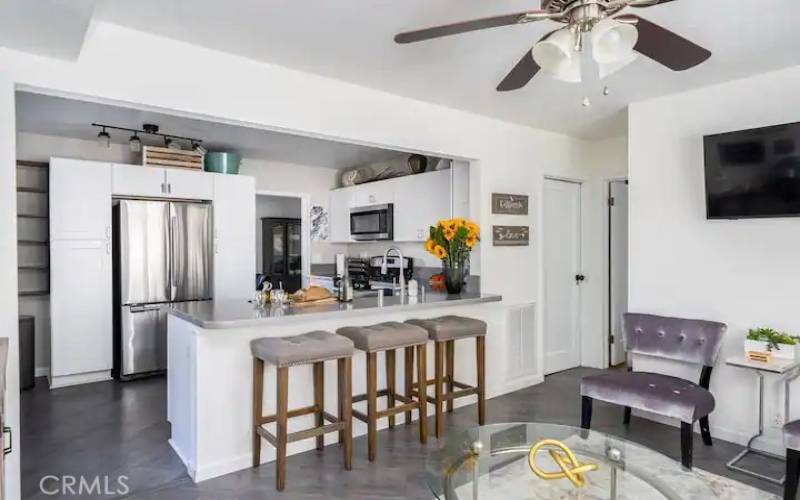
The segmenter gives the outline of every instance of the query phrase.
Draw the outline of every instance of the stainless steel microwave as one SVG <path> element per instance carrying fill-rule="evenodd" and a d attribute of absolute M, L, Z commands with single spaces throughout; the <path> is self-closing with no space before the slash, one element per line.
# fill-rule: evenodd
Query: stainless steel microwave
<path fill-rule="evenodd" d="M 361 241 L 393 240 L 393 204 L 382 204 L 369 206 L 355 207 L 350 209 L 350 232 L 352 240 Z"/>

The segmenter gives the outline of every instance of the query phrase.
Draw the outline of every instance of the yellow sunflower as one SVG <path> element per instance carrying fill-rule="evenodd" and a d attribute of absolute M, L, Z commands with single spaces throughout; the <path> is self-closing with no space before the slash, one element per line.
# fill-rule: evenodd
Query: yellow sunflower
<path fill-rule="evenodd" d="M 443 259 L 447 257 L 447 252 L 442 246 L 438 245 L 437 244 L 434 248 L 433 254 L 439 259 Z"/>
<path fill-rule="evenodd" d="M 466 241 L 465 239 L 466 244 L 470 249 L 474 247 L 478 240 L 478 239 L 477 235 L 471 234 L 467 236 Z"/>
<path fill-rule="evenodd" d="M 480 230 L 478 224 L 477 224 L 473 222 L 468 222 L 465 224 L 469 232 L 469 236 L 473 236 L 477 237 L 479 234 Z"/>
<path fill-rule="evenodd" d="M 449 228 L 445 228 L 443 232 L 443 234 L 446 240 L 450 241 L 455 237 L 456 233 L 455 229 Z"/>
<path fill-rule="evenodd" d="M 434 253 L 435 243 L 432 239 L 428 239 L 425 243 L 425 250 L 430 253 Z"/>

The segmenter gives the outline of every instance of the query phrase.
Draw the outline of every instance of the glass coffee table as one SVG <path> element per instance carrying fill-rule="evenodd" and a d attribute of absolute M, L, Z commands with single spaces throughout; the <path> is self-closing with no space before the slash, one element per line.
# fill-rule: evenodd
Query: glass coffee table
<path fill-rule="evenodd" d="M 444 447 L 430 455 L 426 465 L 428 483 L 436 498 L 449 500 L 540 499 L 617 499 L 621 500 L 660 499 L 713 499 L 717 497 L 706 481 L 693 472 L 683 468 L 680 463 L 646 447 L 595 431 L 588 431 L 575 427 L 538 423 L 510 423 L 489 425 L 457 432 L 447 436 Z M 530 447 L 543 440 L 548 440 L 532 453 Z M 540 474 L 551 479 L 541 477 L 532 471 L 531 464 Z"/>

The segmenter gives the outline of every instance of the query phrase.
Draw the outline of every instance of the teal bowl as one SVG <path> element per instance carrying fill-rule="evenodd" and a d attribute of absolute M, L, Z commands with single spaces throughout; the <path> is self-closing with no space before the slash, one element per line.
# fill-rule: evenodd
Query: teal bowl
<path fill-rule="evenodd" d="M 223 152 L 209 152 L 205 154 L 204 165 L 204 170 L 210 172 L 229 174 L 238 174 L 241 161 L 241 157 L 237 153 Z"/>

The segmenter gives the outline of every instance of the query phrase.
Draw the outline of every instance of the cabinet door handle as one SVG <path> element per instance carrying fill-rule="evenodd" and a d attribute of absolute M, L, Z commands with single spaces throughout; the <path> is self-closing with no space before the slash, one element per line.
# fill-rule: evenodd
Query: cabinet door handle
<path fill-rule="evenodd" d="M 106 250 L 107 254 L 111 255 L 111 243 L 107 243 L 106 246 Z"/>
<path fill-rule="evenodd" d="M 161 194 L 166 193 L 165 183 L 162 182 L 161 185 Z"/>
<path fill-rule="evenodd" d="M 167 186 L 167 192 L 171 194 L 171 183 L 168 183 Z"/>
<path fill-rule="evenodd" d="M 109 239 L 111 238 L 112 234 L 112 228 L 111 226 L 107 226 L 106 229 L 106 238 Z"/>

